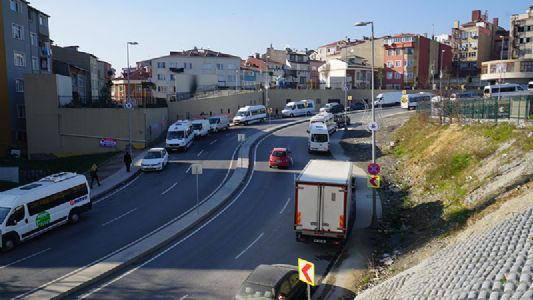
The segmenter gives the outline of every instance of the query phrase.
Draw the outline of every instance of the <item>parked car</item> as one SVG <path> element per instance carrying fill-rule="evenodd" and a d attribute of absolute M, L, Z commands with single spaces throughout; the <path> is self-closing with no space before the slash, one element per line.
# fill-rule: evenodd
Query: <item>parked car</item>
<path fill-rule="evenodd" d="M 349 110 L 364 110 L 366 109 L 365 104 L 366 103 L 360 102 L 356 102 L 351 104 L 350 103 Z"/>
<path fill-rule="evenodd" d="M 345 113 L 339 113 L 334 115 L 334 119 L 337 125 L 337 128 L 339 128 L 347 126 L 351 124 L 351 120 L 349 116 L 344 114 Z"/>
<path fill-rule="evenodd" d="M 283 294 L 287 300 L 300 299 L 305 299 L 306 291 L 306 284 L 299 280 L 297 267 L 289 265 L 269 265 L 261 264 L 254 269 L 243 282 L 234 298 L 236 300 L 259 299 L 278 299 L 279 295 Z"/>
<path fill-rule="evenodd" d="M 275 167 L 281 168 L 281 167 L 285 168 L 289 167 L 291 163 L 291 159 L 289 155 L 290 151 L 286 148 L 273 148 L 269 157 L 269 166 L 270 168 Z"/>
<path fill-rule="evenodd" d="M 159 170 L 159 171 L 163 170 L 168 163 L 168 152 L 163 148 L 151 148 L 144 157 L 141 162 L 141 171 Z"/>
<path fill-rule="evenodd" d="M 333 103 L 328 103 L 323 107 L 325 111 L 334 114 L 344 112 L 344 105 L 335 102 Z"/>
<path fill-rule="evenodd" d="M 228 130 L 229 128 L 229 118 L 225 115 L 220 115 L 216 116 L 213 116 L 208 118 L 211 127 L 210 130 L 212 132 L 217 132 L 223 130 Z"/>

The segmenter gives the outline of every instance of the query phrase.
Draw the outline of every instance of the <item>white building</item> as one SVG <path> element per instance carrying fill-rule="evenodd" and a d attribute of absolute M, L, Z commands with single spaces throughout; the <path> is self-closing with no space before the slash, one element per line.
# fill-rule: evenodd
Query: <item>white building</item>
<path fill-rule="evenodd" d="M 157 87 L 153 95 L 157 98 L 171 99 L 176 96 L 176 93 L 185 91 L 179 91 L 175 88 L 183 85 L 175 83 L 178 77 L 185 78 L 180 75 L 193 75 L 189 82 L 191 88 L 190 92 L 214 90 L 220 87 L 237 89 L 241 87 L 240 76 L 240 63 L 241 59 L 239 57 L 211 50 L 194 48 L 195 49 L 178 52 L 171 52 L 166 56 L 151 59 L 152 81 Z"/>
<path fill-rule="evenodd" d="M 345 83 L 345 81 L 349 89 L 358 88 L 368 88 L 371 84 L 371 66 L 361 57 L 353 56 L 348 58 L 348 63 L 339 59 L 332 59 L 318 68 L 319 75 L 321 86 L 321 88 L 341 89 Z"/>

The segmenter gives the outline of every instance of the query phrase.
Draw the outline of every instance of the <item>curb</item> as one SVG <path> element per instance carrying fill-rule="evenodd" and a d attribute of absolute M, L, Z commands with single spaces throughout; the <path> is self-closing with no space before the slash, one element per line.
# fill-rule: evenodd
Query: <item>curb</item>
<path fill-rule="evenodd" d="M 263 137 L 288 127 L 307 122 L 308 118 L 291 122 L 266 129 L 253 135 L 239 146 L 237 168 L 227 180 L 210 198 L 206 199 L 197 206 L 192 207 L 181 215 L 156 230 L 149 236 L 143 237 L 107 255 L 85 268 L 63 276 L 47 286 L 40 287 L 34 292 L 24 297 L 24 299 L 63 299 L 108 277 L 139 261 L 176 241 L 180 237 L 189 232 L 202 222 L 216 213 L 229 202 L 242 187 L 251 174 L 254 164 L 253 160 L 249 159 L 254 147 Z M 247 166 L 246 169 L 238 167 L 240 161 Z M 121 185 L 133 177 L 133 175 L 126 180 L 116 185 Z M 94 197 L 101 197 L 102 193 Z M 198 210 L 199 216 L 195 215 Z"/>

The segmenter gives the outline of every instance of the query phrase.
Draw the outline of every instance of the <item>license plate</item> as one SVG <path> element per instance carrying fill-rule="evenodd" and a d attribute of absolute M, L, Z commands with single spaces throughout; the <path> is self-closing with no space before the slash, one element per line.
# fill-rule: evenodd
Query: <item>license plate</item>
<path fill-rule="evenodd" d="M 314 239 L 313 242 L 318 243 L 326 244 L 326 240 L 324 239 Z"/>

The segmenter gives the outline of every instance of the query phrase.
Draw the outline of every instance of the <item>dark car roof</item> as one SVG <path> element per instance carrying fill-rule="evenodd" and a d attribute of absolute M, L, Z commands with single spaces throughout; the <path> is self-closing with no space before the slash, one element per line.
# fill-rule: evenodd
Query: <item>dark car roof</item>
<path fill-rule="evenodd" d="M 296 267 L 291 266 L 287 265 L 268 265 L 262 264 L 257 266 L 255 270 L 250 274 L 246 280 L 246 282 L 253 283 L 265 286 L 269 286 L 274 287 L 278 282 L 282 278 L 288 273 L 292 271 L 297 271 Z"/>

